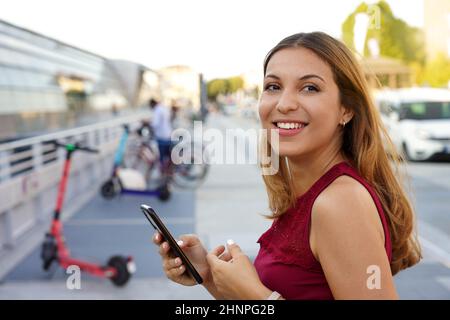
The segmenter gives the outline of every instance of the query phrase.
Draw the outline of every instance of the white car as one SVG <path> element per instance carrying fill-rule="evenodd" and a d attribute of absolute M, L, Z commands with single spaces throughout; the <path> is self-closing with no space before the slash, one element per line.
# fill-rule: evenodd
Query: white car
<path fill-rule="evenodd" d="M 444 89 L 414 88 L 409 89 L 387 90 L 379 91 L 375 93 L 375 100 L 380 112 L 383 121 L 394 144 L 399 152 L 403 153 L 406 159 L 415 161 L 426 160 L 430 160 L 436 158 L 450 158 L 450 90 Z"/>

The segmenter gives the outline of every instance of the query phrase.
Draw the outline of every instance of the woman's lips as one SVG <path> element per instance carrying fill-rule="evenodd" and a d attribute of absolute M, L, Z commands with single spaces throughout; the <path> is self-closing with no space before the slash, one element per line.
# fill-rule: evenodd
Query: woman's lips
<path fill-rule="evenodd" d="M 305 127 L 303 127 L 295 129 L 284 129 L 276 127 L 275 126 L 275 130 L 279 133 L 280 136 L 284 136 L 288 137 L 289 136 L 293 136 L 299 133 L 305 129 Z"/>
<path fill-rule="evenodd" d="M 305 125 L 298 127 L 300 128 L 287 129 L 278 127 L 276 124 L 276 122 L 274 123 L 272 123 L 273 129 L 271 130 L 275 130 L 278 132 L 279 136 L 288 137 L 298 134 L 305 129 L 308 124 L 306 123 L 301 123 Z"/>

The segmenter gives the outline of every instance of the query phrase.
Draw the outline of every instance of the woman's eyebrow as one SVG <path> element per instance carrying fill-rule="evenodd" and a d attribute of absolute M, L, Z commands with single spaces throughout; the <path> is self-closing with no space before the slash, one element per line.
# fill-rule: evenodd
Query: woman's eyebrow
<path fill-rule="evenodd" d="M 280 77 L 279 77 L 274 74 L 268 74 L 264 77 L 267 78 L 273 78 L 279 80 L 280 80 Z"/>
<path fill-rule="evenodd" d="M 309 74 L 305 75 L 298 79 L 301 80 L 305 80 L 311 78 L 317 78 L 324 82 L 326 81 L 321 77 L 317 75 L 313 74 Z"/>
<path fill-rule="evenodd" d="M 326 81 L 321 77 L 315 74 L 307 74 L 299 78 L 299 80 L 304 80 L 312 78 L 317 78 L 324 82 Z M 273 78 L 279 80 L 281 78 L 274 74 L 268 74 L 267 73 L 266 78 Z"/>

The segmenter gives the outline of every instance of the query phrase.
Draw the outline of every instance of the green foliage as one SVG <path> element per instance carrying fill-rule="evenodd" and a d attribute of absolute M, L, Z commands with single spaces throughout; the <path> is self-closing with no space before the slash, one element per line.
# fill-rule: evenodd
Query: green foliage
<path fill-rule="evenodd" d="M 218 95 L 221 94 L 225 94 L 227 90 L 227 84 L 225 80 L 223 79 L 216 79 L 209 81 L 207 84 L 207 93 L 208 99 L 213 100 L 215 100 Z"/>
<path fill-rule="evenodd" d="M 207 91 L 208 99 L 212 100 L 216 100 L 217 96 L 220 94 L 229 94 L 235 92 L 244 87 L 244 82 L 242 78 L 238 76 L 234 77 L 219 79 L 213 79 L 207 83 Z"/>
<path fill-rule="evenodd" d="M 244 82 L 242 78 L 238 76 L 234 77 L 232 77 L 227 79 L 228 83 L 228 87 L 229 93 L 231 93 L 235 92 L 240 89 L 243 88 L 244 84 Z"/>
<path fill-rule="evenodd" d="M 443 53 L 439 54 L 433 59 L 426 63 L 425 67 L 423 71 L 423 78 L 420 84 L 424 84 L 429 85 L 433 87 L 444 87 L 448 86 L 450 79 L 450 59 Z"/>
<path fill-rule="evenodd" d="M 425 62 L 424 37 L 421 31 L 417 28 L 412 27 L 402 20 L 395 17 L 389 5 L 386 1 L 381 0 L 376 4 L 379 14 L 379 27 L 375 25 L 376 18 L 372 16 L 370 22 L 371 22 L 367 31 L 366 42 L 364 52 L 364 56 L 369 56 L 369 52 L 367 44 L 368 40 L 374 38 L 378 41 L 380 49 L 380 55 L 397 59 L 409 64 L 415 62 L 422 64 Z M 353 49 L 355 48 L 353 42 L 354 34 L 355 16 L 359 13 L 369 13 L 374 14 L 370 6 L 363 2 L 353 13 L 349 15 L 342 25 L 342 38 L 345 44 Z"/>

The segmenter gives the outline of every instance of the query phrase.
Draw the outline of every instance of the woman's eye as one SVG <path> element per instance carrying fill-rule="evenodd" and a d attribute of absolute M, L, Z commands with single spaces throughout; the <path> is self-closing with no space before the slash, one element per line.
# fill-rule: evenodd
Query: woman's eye
<path fill-rule="evenodd" d="M 304 91 L 309 92 L 318 92 L 319 90 L 316 86 L 312 85 L 306 85 L 303 89 Z"/>
<path fill-rule="evenodd" d="M 265 86 L 265 90 L 268 91 L 273 91 L 279 89 L 279 86 L 274 84 L 269 84 Z"/>

